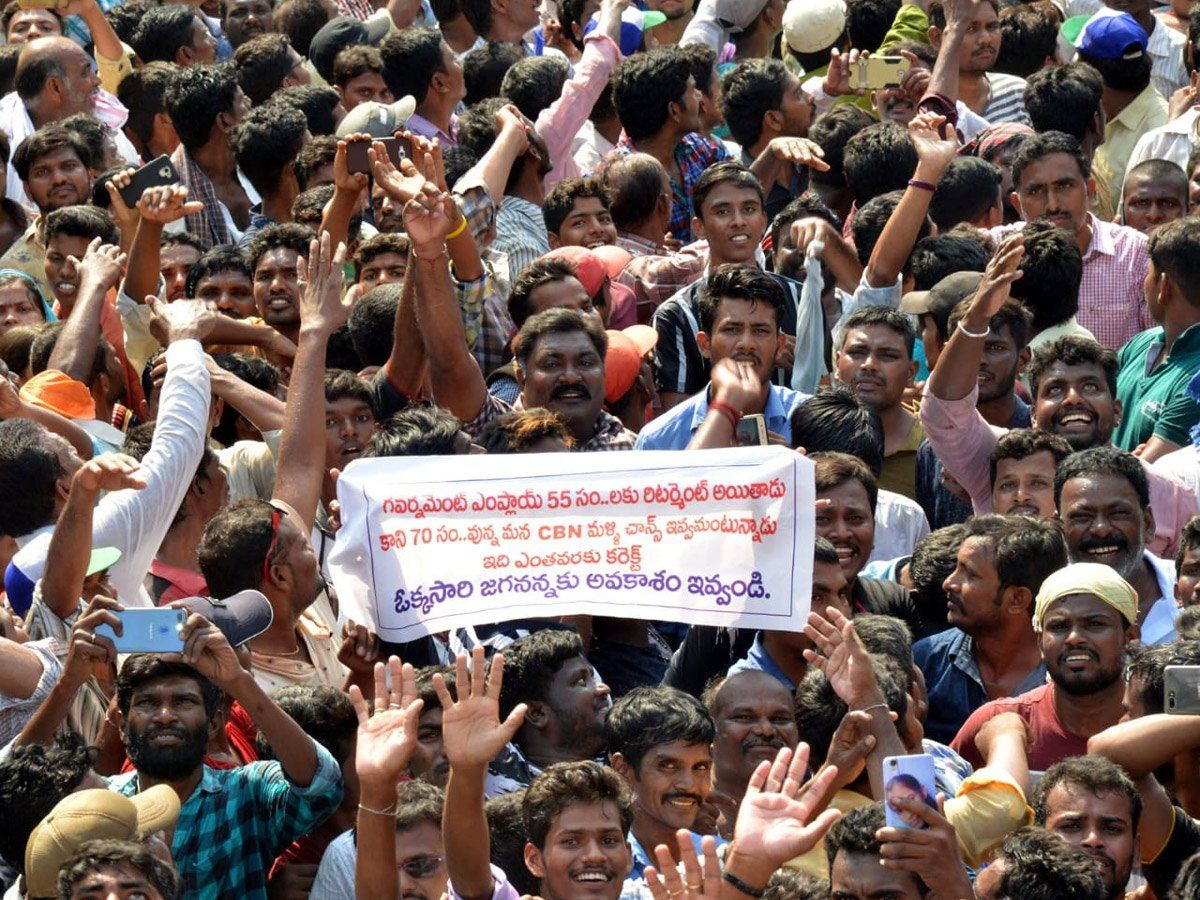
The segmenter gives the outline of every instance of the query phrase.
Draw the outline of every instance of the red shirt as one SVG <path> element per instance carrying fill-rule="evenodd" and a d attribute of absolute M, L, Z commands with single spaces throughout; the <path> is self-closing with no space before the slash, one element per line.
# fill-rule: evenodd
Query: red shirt
<path fill-rule="evenodd" d="M 976 709 L 962 726 L 950 747 L 978 769 L 984 762 L 976 748 L 975 739 L 982 726 L 993 717 L 1005 712 L 1016 712 L 1025 720 L 1030 730 L 1032 746 L 1028 756 L 1028 765 L 1031 770 L 1043 772 L 1056 762 L 1068 757 L 1086 755 L 1088 737 L 1069 733 L 1059 718 L 1054 705 L 1054 683 L 1048 683 L 1016 697 L 993 700 Z"/>

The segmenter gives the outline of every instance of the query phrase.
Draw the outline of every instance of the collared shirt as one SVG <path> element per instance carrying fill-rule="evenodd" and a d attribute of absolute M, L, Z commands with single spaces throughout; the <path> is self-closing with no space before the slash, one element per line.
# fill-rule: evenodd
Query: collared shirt
<path fill-rule="evenodd" d="M 1184 58 L 1184 49 L 1188 40 L 1185 35 L 1168 27 L 1155 16 L 1153 29 L 1148 37 L 1147 50 L 1152 62 L 1151 83 L 1163 98 L 1169 100 L 1175 92 L 1188 84 L 1189 78 Z"/>
<path fill-rule="evenodd" d="M 251 206 L 250 213 L 250 223 L 248 227 L 241 235 L 237 243 L 238 248 L 244 251 L 248 250 L 251 241 L 258 232 L 272 224 L 276 224 L 276 220 L 262 214 L 262 206 L 261 202 Z"/>
<path fill-rule="evenodd" d="M 1121 419 L 1113 434 L 1113 445 L 1130 453 L 1153 436 L 1180 447 L 1190 442 L 1190 430 L 1200 421 L 1200 404 L 1189 395 L 1186 389 L 1191 379 L 1200 368 L 1200 325 L 1193 325 L 1177 336 L 1168 354 L 1163 355 L 1165 335 L 1163 327 L 1154 328 L 1136 336 L 1118 352 L 1117 398 L 1121 403 Z"/>
<path fill-rule="evenodd" d="M 201 201 L 204 208 L 196 213 L 189 214 L 185 217 L 186 229 L 198 237 L 207 249 L 223 244 L 236 243 L 240 236 L 232 222 L 227 210 L 217 196 L 212 182 L 182 143 L 172 152 L 171 159 L 180 174 L 181 182 L 189 188 L 188 199 Z"/>
<path fill-rule="evenodd" d="M 733 664 L 727 672 L 727 677 L 745 671 L 761 671 L 774 677 L 784 685 L 790 693 L 795 691 L 796 686 L 771 657 L 764 647 L 761 632 L 755 639 L 746 656 Z"/>
<path fill-rule="evenodd" d="M 578 452 L 602 452 L 632 450 L 637 436 L 624 427 L 620 420 L 601 409 L 598 416 L 593 434 L 582 444 L 577 447 Z M 507 413 L 522 410 L 519 397 L 516 404 L 509 404 L 488 393 L 480 410 L 472 420 L 464 425 L 464 430 L 473 437 L 477 435 L 487 423 Z"/>
<path fill-rule="evenodd" d="M 205 766 L 199 785 L 183 803 L 170 847 L 182 882 L 182 895 L 197 900 L 214 900 L 225 897 L 266 898 L 267 875 L 274 858 L 294 840 L 307 833 L 336 810 L 343 794 L 341 769 L 330 753 L 313 741 L 317 764 L 310 784 L 304 788 L 291 781 L 277 761 L 254 762 L 236 769 L 218 770 Z M 130 798 L 139 792 L 137 771 L 109 779 L 109 787 Z"/>
<path fill-rule="evenodd" d="M 426 118 L 418 113 L 414 113 L 408 120 L 406 127 L 411 132 L 431 140 L 436 137 L 443 148 L 457 146 L 455 135 L 457 131 L 457 116 L 451 115 L 450 132 L 446 132 Z"/>
<path fill-rule="evenodd" d="M 701 278 L 708 265 L 709 256 L 707 243 L 696 242 L 676 252 L 670 252 L 661 247 L 641 254 L 635 253 L 633 258 L 616 278 L 615 282 L 627 287 L 633 292 L 641 321 L 647 320 L 658 307 L 681 290 Z"/>
<path fill-rule="evenodd" d="M 976 515 L 993 511 L 989 461 L 997 439 L 1008 430 L 990 426 L 976 410 L 977 386 L 966 396 L 955 401 L 943 400 L 926 389 L 920 408 L 920 417 L 928 439 L 947 469 L 971 496 Z M 1148 478 L 1151 506 L 1154 512 L 1155 534 L 1147 537 L 1147 550 L 1170 557 L 1174 554 L 1180 532 L 1187 521 L 1199 512 L 1196 494 L 1182 483 L 1143 463 Z"/>
<path fill-rule="evenodd" d="M 16 269 L 26 274 L 36 282 L 43 296 L 53 303 L 55 295 L 48 281 L 44 266 L 45 249 L 38 236 L 38 225 L 41 217 L 35 217 L 24 233 L 14 241 L 0 258 L 0 266 Z"/>
<path fill-rule="evenodd" d="M 1129 158 L 1126 172 L 1141 162 L 1150 159 L 1161 159 L 1174 162 L 1186 171 L 1187 161 L 1193 148 L 1197 145 L 1197 123 L 1200 118 L 1200 108 L 1192 107 L 1178 117 L 1157 128 L 1142 135 Z"/>
<path fill-rule="evenodd" d="M 670 231 L 675 238 L 686 243 L 693 239 L 691 223 L 693 217 L 692 190 L 703 171 L 713 164 L 731 158 L 727 149 L 721 141 L 694 132 L 685 135 L 672 153 L 684 183 L 678 184 L 671 178 L 673 198 Z M 623 130 L 613 153 L 623 155 L 638 152 L 631 139 Z"/>
<path fill-rule="evenodd" d="M 908 434 L 904 441 L 884 457 L 882 470 L 879 479 L 879 486 L 914 500 L 917 496 L 916 485 L 916 462 L 917 452 L 926 437 L 914 410 L 910 409 L 914 418 Z"/>
<path fill-rule="evenodd" d="M 562 179 L 580 176 L 584 170 L 579 168 L 572 153 L 573 144 L 610 79 L 610 75 L 622 58 L 620 50 L 609 37 L 596 31 L 585 38 L 581 56 L 554 102 L 538 114 L 534 128 L 545 144 L 552 167 L 542 182 L 547 193 Z"/>
<path fill-rule="evenodd" d="M 1062 337 L 1072 336 L 1084 338 L 1090 340 L 1096 340 L 1095 335 L 1090 331 L 1079 324 L 1074 314 L 1067 320 L 1058 324 L 1045 329 L 1030 339 L 1027 346 L 1033 352 L 1043 345 L 1050 344 Z"/>
<path fill-rule="evenodd" d="M 929 700 L 925 734 L 945 744 L 951 742 L 971 713 L 991 699 L 985 686 L 973 649 L 973 639 L 959 628 L 951 628 L 916 642 L 913 646 L 914 658 L 925 679 Z M 1045 662 L 1039 662 L 1038 666 L 1025 676 L 1010 696 L 1017 696 L 1035 688 L 1046 681 Z"/>
<path fill-rule="evenodd" d="M 623 232 L 617 232 L 617 245 L 631 254 L 635 259 L 644 256 L 665 256 L 670 254 L 667 248 L 660 242 L 653 241 L 634 234 Z"/>
<path fill-rule="evenodd" d="M 1088 212 L 1092 235 L 1083 257 L 1083 272 L 1079 292 L 1077 322 L 1093 333 L 1099 343 L 1116 351 L 1138 333 L 1154 326 L 1144 298 L 1143 286 L 1149 263 L 1146 236 L 1132 228 L 1104 221 Z M 1024 227 L 1024 222 L 989 229 L 989 234 L 997 242 Z"/>
<path fill-rule="evenodd" d="M 710 386 L 706 386 L 700 392 L 649 422 L 638 435 L 635 450 L 684 450 L 708 413 Z M 791 414 L 810 396 L 793 391 L 786 387 L 769 384 L 763 412 L 767 430 L 781 436 L 791 444 Z"/>
<path fill-rule="evenodd" d="M 33 691 L 28 697 L 20 698 L 0 694 L 0 745 L 6 745 L 18 736 L 45 700 L 59 677 L 62 667 L 57 655 L 60 646 L 54 638 L 26 641 L 22 646 L 37 655 L 42 665 L 42 673 Z"/>
<path fill-rule="evenodd" d="M 1098 201 L 1102 196 L 1106 203 L 1098 203 L 1095 212 L 1101 219 L 1112 220 L 1120 204 L 1123 181 L 1130 157 L 1139 139 L 1149 131 L 1167 123 L 1167 102 L 1152 85 L 1147 85 L 1143 91 L 1106 123 L 1104 141 L 1094 152 L 1092 171 L 1097 183 Z M 1102 183 L 1105 190 L 1098 191 Z"/>
<path fill-rule="evenodd" d="M 524 268 L 540 256 L 550 251 L 547 231 L 541 207 L 527 200 L 511 195 L 505 195 L 500 202 L 496 218 L 496 236 L 492 246 L 507 255 L 510 280 L 515 281 Z"/>
<path fill-rule="evenodd" d="M 176 600 L 194 596 L 208 596 L 206 580 L 202 574 L 180 567 L 164 563 L 156 558 L 151 562 L 147 579 L 147 589 L 156 605 L 165 606 Z"/>
<path fill-rule="evenodd" d="M 633 863 L 631 871 L 625 882 L 626 886 L 621 895 L 621 900 L 625 900 L 630 896 L 636 897 L 647 896 L 641 891 L 647 891 L 644 878 L 644 872 L 647 866 L 657 866 L 657 861 L 651 858 L 631 830 L 627 838 L 632 853 Z M 697 856 L 702 856 L 701 844 L 702 836 L 692 832 L 690 836 Z M 715 839 L 719 851 L 729 842 L 716 834 Z M 635 889 L 635 893 L 626 893 L 630 888 Z"/>
<path fill-rule="evenodd" d="M 777 179 L 769 185 L 763 185 L 767 192 L 764 207 L 769 223 L 795 198 L 807 191 L 809 181 L 807 167 L 788 164 L 788 184 L 785 188 Z M 756 160 L 746 148 L 742 148 L 740 160 L 748 169 Z"/>
<path fill-rule="evenodd" d="M 930 526 L 924 511 L 916 501 L 906 496 L 881 488 L 878 493 L 875 512 L 875 532 L 874 545 L 868 561 L 890 560 L 898 557 L 911 555 L 915 547 L 930 533 Z"/>
<path fill-rule="evenodd" d="M 487 237 L 496 223 L 496 209 L 486 185 L 475 169 L 456 183 L 454 197 L 479 248 L 488 248 L 482 251 L 485 274 L 482 283 L 454 281 L 469 345 L 484 374 L 488 374 L 504 363 L 508 343 L 515 327 L 507 307 L 510 277 L 508 256 L 490 245 Z M 472 327 L 477 330 L 472 337 Z"/>
<path fill-rule="evenodd" d="M 1174 562 L 1147 552 L 1143 556 L 1153 570 L 1160 595 L 1147 614 L 1140 627 L 1140 639 L 1146 646 L 1174 641 L 1177 636 L 1174 623 L 1179 611 L 1174 594 L 1176 579 L 1176 570 Z"/>

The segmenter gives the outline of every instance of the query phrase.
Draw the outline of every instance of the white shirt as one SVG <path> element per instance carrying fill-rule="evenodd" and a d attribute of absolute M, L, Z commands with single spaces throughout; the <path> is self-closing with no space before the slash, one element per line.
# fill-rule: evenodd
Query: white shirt
<path fill-rule="evenodd" d="M 874 547 L 868 562 L 893 560 L 899 557 L 910 556 L 915 548 L 930 532 L 928 520 L 921 506 L 909 498 L 881 488 L 878 493 L 875 511 Z"/>
<path fill-rule="evenodd" d="M 1200 450 L 1194 445 L 1188 445 L 1164 455 L 1153 463 L 1150 467 L 1156 472 L 1175 479 L 1191 489 L 1200 497 Z"/>
<path fill-rule="evenodd" d="M 1152 606 L 1141 626 L 1141 641 L 1147 645 L 1167 643 L 1175 640 L 1177 636 L 1174 623 L 1179 611 L 1174 594 L 1176 575 L 1174 562 L 1160 558 L 1146 551 L 1145 558 L 1153 570 L 1160 593 L 1160 597 Z"/>
<path fill-rule="evenodd" d="M 168 372 L 163 386 L 152 444 L 141 463 L 141 474 L 148 484 L 140 491 L 124 490 L 106 494 L 94 511 L 92 547 L 111 546 L 122 550 L 122 557 L 109 571 L 120 600 L 127 606 L 154 606 L 143 582 L 152 561 L 190 485 L 200 463 L 205 444 L 211 395 L 210 380 L 199 341 L 185 340 L 172 343 L 167 350 Z M 13 564 L 35 583 L 43 574 L 53 526 L 46 526 L 29 539 L 13 558 Z"/>
<path fill-rule="evenodd" d="M 1164 99 L 1169 101 L 1175 92 L 1189 83 L 1189 78 L 1184 59 L 1184 49 L 1188 40 L 1185 35 L 1168 27 L 1155 16 L 1153 30 L 1148 37 L 1147 50 L 1152 62 L 1152 71 L 1151 80 L 1154 87 Z"/>
<path fill-rule="evenodd" d="M 1161 126 L 1144 133 L 1136 144 L 1131 154 L 1126 171 L 1131 171 L 1137 164 L 1150 159 L 1160 159 L 1173 162 L 1186 171 L 1187 161 L 1196 143 L 1197 131 L 1197 122 L 1200 117 L 1200 109 L 1192 107 L 1181 115 Z"/>

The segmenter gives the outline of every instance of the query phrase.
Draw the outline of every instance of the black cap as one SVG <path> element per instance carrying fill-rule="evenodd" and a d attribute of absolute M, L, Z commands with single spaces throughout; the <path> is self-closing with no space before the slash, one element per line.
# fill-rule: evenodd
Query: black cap
<path fill-rule="evenodd" d="M 948 328 L 948 321 L 952 311 L 962 301 L 974 295 L 982 278 L 982 272 L 957 272 L 944 278 L 928 291 L 913 291 L 903 296 L 900 305 L 901 311 L 911 314 L 926 314 L 933 317 L 938 326 L 939 332 L 946 332 Z"/>
<path fill-rule="evenodd" d="M 373 18 L 365 22 L 346 16 L 338 16 L 327 22 L 314 36 L 310 44 L 308 56 L 316 70 L 327 83 L 333 83 L 333 69 L 334 61 L 339 52 L 351 46 L 362 44 L 377 44 L 388 32 L 388 21 L 384 18 Z"/>

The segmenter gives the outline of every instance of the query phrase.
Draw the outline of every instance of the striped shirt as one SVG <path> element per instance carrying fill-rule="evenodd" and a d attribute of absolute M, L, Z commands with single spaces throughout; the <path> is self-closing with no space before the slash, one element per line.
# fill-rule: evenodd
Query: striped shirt
<path fill-rule="evenodd" d="M 987 105 L 981 114 L 983 119 L 993 125 L 1008 122 L 1013 122 L 1030 125 L 1031 121 L 1023 103 L 1023 94 L 1026 84 L 1024 79 L 1004 73 L 990 72 L 984 74 L 989 84 L 990 96 Z"/>
<path fill-rule="evenodd" d="M 1151 58 L 1152 64 L 1151 81 L 1154 87 L 1164 99 L 1169 101 L 1175 92 L 1189 83 L 1189 78 L 1184 59 L 1184 52 L 1187 40 L 1185 35 L 1168 27 L 1156 17 L 1154 27 L 1148 38 L 1147 51 Z"/>

